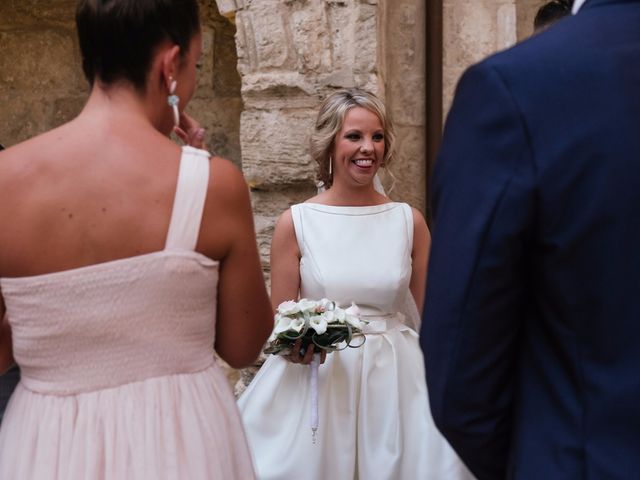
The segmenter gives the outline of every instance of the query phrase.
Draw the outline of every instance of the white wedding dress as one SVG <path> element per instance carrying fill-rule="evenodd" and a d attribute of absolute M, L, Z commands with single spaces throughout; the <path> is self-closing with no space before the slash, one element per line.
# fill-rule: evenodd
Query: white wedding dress
<path fill-rule="evenodd" d="M 311 441 L 309 367 L 291 363 L 281 357 L 270 356 L 240 399 L 239 406 L 259 479 L 360 479 L 391 480 L 409 479 L 458 480 L 472 477 L 435 427 L 429 410 L 422 354 L 416 332 L 403 314 L 411 275 L 413 220 L 411 209 L 406 203 L 393 203 L 362 207 L 344 207 L 305 203 L 291 207 L 300 253 L 301 297 L 312 299 L 329 298 L 346 307 L 355 302 L 366 316 L 366 341 L 362 347 L 331 353 L 319 370 L 319 426 L 316 445 Z"/>

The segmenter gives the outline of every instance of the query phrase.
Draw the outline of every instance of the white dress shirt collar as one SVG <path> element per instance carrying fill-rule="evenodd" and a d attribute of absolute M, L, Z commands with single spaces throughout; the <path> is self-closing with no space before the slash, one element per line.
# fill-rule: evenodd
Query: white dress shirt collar
<path fill-rule="evenodd" d="M 584 4 L 587 1 L 585 0 L 575 0 L 572 9 L 572 14 L 574 14 L 575 15 Z"/>

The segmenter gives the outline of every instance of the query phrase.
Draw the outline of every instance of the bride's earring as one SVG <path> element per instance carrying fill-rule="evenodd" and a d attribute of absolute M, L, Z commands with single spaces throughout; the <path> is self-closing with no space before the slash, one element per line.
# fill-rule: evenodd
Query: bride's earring
<path fill-rule="evenodd" d="M 329 161 L 329 175 L 331 178 L 332 174 L 332 156 L 330 156 Z"/>
<path fill-rule="evenodd" d="M 174 125 L 175 127 L 179 126 L 180 116 L 178 106 L 180 101 L 179 96 L 175 94 L 177 86 L 177 81 L 171 78 L 169 93 L 170 93 L 167 99 L 168 105 L 173 109 Z"/>

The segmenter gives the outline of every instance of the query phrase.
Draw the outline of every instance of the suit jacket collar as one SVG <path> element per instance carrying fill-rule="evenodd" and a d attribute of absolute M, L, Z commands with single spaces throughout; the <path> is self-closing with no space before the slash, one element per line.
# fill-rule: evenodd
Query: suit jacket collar
<path fill-rule="evenodd" d="M 628 3 L 633 3 L 640 4 L 640 0 L 586 0 L 583 5 L 578 9 L 582 10 L 596 6 L 607 5 L 623 4 Z M 580 0 L 574 0 L 574 5 L 577 4 Z"/>

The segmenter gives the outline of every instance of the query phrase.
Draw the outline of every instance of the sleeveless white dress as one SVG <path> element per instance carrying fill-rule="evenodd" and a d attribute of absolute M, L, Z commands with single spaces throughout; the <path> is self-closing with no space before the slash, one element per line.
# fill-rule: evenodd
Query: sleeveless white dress
<path fill-rule="evenodd" d="M 401 312 L 410 281 L 413 223 L 411 208 L 402 202 L 363 207 L 344 207 L 305 203 L 291 207 L 300 256 L 301 297 L 312 299 L 329 298 L 346 307 L 355 302 L 367 317 L 366 341 L 362 347 L 331 353 L 319 370 L 319 426 L 316 445 L 311 442 L 309 367 L 290 363 L 281 357 L 270 356 L 239 400 L 239 406 L 259 479 L 363 479 L 388 480 L 413 479 L 454 480 L 472 477 L 436 428 L 430 415 L 422 356 L 416 331 L 409 327 Z"/>
<path fill-rule="evenodd" d="M 209 153 L 187 147 L 183 148 L 174 206 L 165 250 L 153 253 L 40 276 L 0 279 L 0 285 L 12 329 L 15 358 L 21 369 L 21 380 L 9 402 L 0 431 L 0 479 L 179 480 L 254 479 L 250 455 L 233 395 L 224 375 L 213 357 L 219 263 L 195 251 L 209 178 Z"/>

